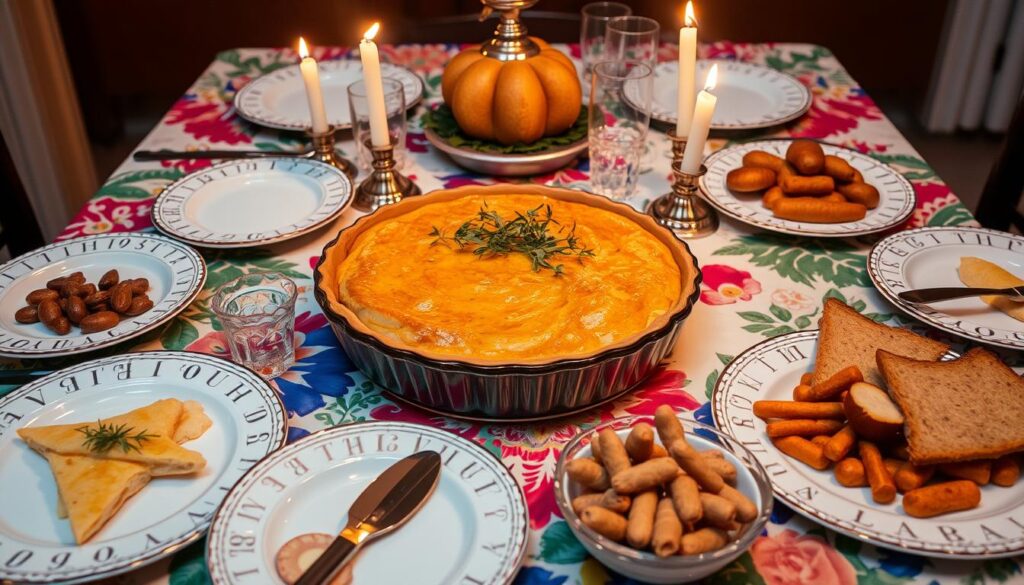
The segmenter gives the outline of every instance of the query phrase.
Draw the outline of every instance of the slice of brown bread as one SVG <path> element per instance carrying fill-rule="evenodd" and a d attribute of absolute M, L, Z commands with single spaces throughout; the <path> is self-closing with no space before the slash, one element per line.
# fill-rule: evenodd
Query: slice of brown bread
<path fill-rule="evenodd" d="M 1024 381 L 995 355 L 981 348 L 974 348 L 956 361 L 938 362 L 909 359 L 881 350 L 877 354 L 878 365 L 888 385 L 890 394 L 903 412 L 905 419 L 904 429 L 911 461 L 915 464 L 932 464 L 998 457 L 1024 448 Z"/>
<path fill-rule="evenodd" d="M 837 299 L 829 297 L 825 302 L 822 316 L 819 322 L 820 331 L 817 354 L 812 384 L 816 384 L 826 380 L 840 370 L 852 365 L 858 366 L 866 381 L 883 387 L 884 382 L 876 366 L 875 351 L 881 349 L 902 356 L 923 360 L 936 361 L 950 349 L 947 345 L 918 335 L 908 330 L 884 325 L 867 318 Z"/>

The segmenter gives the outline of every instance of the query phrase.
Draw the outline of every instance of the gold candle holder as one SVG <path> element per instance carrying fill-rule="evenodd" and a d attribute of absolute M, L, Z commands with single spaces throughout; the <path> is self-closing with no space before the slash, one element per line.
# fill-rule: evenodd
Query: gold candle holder
<path fill-rule="evenodd" d="M 311 132 L 311 130 L 306 132 L 312 142 L 313 149 L 305 154 L 307 157 L 333 166 L 341 170 L 353 181 L 359 172 L 354 163 L 343 156 L 335 149 L 335 134 L 336 128 L 333 126 L 329 126 L 326 132 L 320 133 Z"/>
<path fill-rule="evenodd" d="M 677 136 L 673 130 L 669 130 L 668 136 L 672 143 L 672 170 L 674 177 L 671 191 L 650 202 L 645 211 L 652 216 L 662 225 L 669 228 L 680 238 L 688 239 L 704 237 L 717 231 L 719 223 L 717 213 L 699 194 L 699 179 L 708 171 L 702 164 L 697 174 L 687 173 L 681 170 L 682 160 L 687 141 L 686 137 Z"/>
<path fill-rule="evenodd" d="M 372 173 L 357 187 L 353 205 L 357 210 L 371 212 L 385 205 L 396 203 L 406 197 L 420 195 L 421 191 L 419 187 L 407 177 L 397 171 L 393 143 L 386 146 L 372 146 L 367 139 L 366 144 L 372 155 Z"/>

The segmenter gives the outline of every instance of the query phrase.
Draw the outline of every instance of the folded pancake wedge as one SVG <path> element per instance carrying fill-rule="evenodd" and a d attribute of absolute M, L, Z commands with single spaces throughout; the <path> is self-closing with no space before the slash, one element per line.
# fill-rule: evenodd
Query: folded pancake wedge
<path fill-rule="evenodd" d="M 85 543 L 100 530 L 128 499 L 148 483 L 150 476 L 148 469 L 145 465 L 115 460 L 103 460 L 85 456 L 65 455 L 50 452 L 45 454 L 55 478 L 61 499 L 65 504 L 68 517 L 77 543 Z"/>
<path fill-rule="evenodd" d="M 172 440 L 183 410 L 182 402 L 168 398 L 128 413 L 91 423 L 78 423 L 59 425 L 25 427 L 17 430 L 18 434 L 29 446 L 43 454 L 50 452 L 140 463 L 149 467 L 151 475 L 158 476 L 187 474 L 196 472 L 205 466 L 205 460 L 200 453 L 185 449 Z M 128 441 L 128 448 L 117 445 L 103 452 L 93 451 L 86 441 L 88 431 L 97 431 L 101 425 L 129 430 L 130 435 L 144 433 L 147 437 L 139 441 Z"/>
<path fill-rule="evenodd" d="M 180 444 L 200 437 L 213 425 L 212 421 L 205 412 L 201 403 L 192 399 L 183 403 L 183 411 L 177 428 L 174 432 L 172 437 L 175 442 Z"/>

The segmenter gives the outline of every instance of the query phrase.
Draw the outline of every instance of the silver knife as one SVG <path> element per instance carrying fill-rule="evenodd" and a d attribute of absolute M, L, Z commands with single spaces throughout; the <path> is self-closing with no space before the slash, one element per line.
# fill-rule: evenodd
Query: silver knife
<path fill-rule="evenodd" d="M 335 540 L 295 583 L 295 585 L 323 585 L 328 583 L 355 554 L 364 543 L 398 528 L 416 513 L 429 498 L 438 483 L 441 467 L 441 456 L 435 451 L 421 451 L 398 461 L 370 483 L 349 508 L 347 524 Z"/>
<path fill-rule="evenodd" d="M 945 287 L 918 289 L 901 292 L 897 296 L 904 301 L 916 304 L 923 304 L 972 296 L 993 295 L 1004 296 L 1015 302 L 1024 302 L 1024 286 L 1001 289 L 954 287 Z"/>

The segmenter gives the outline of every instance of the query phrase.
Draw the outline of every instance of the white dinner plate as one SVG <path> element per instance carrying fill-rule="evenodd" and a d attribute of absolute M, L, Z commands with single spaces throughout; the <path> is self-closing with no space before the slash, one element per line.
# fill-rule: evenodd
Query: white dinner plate
<path fill-rule="evenodd" d="M 207 561 L 214 584 L 242 583 L 281 584 L 274 564 L 279 549 L 290 540 L 305 533 L 338 534 L 344 527 L 348 508 L 370 482 L 397 460 L 424 449 L 441 452 L 443 460 L 439 484 L 424 506 L 407 522 L 395 531 L 366 544 L 354 561 L 354 583 L 415 583 L 419 585 L 442 585 L 454 583 L 503 584 L 512 582 L 527 546 L 528 517 L 524 498 L 518 484 L 498 458 L 483 447 L 445 430 L 407 423 L 369 422 L 345 425 L 317 432 L 284 448 L 257 464 L 230 492 L 214 518 L 207 541 Z"/>
<path fill-rule="evenodd" d="M 135 233 L 115 233 L 90 236 L 57 242 L 25 254 L 0 266 L 0 356 L 41 358 L 72 355 L 109 346 L 148 332 L 169 320 L 186 307 L 201 291 L 206 278 L 206 266 L 201 256 L 189 246 L 157 234 Z M 45 288 L 48 281 L 78 271 L 84 272 L 87 282 L 95 284 L 106 271 L 117 268 L 121 278 L 148 278 L 151 287 L 148 294 L 155 306 L 141 315 L 123 318 L 119 324 L 108 330 L 86 335 L 73 325 L 69 335 L 58 335 L 40 323 L 22 324 L 15 321 L 14 313 L 26 304 L 25 297 L 34 290 Z"/>
<path fill-rule="evenodd" d="M 242 117 L 254 123 L 273 128 L 287 130 L 308 130 L 311 124 L 306 92 L 299 64 L 279 69 L 255 79 L 235 94 L 234 106 Z M 359 60 L 344 59 L 318 62 L 320 79 L 328 123 L 339 129 L 351 128 L 347 88 L 351 83 L 362 80 L 362 66 Z M 421 100 L 424 88 L 421 78 L 408 69 L 388 63 L 381 63 L 382 77 L 394 79 L 402 84 L 407 109 L 412 108 Z"/>
<path fill-rule="evenodd" d="M 923 227 L 890 235 L 875 244 L 868 258 L 868 272 L 877 289 L 900 310 L 936 328 L 973 341 L 1018 350 L 1024 349 L 1024 324 L 987 304 L 977 296 L 924 305 L 917 305 L 901 301 L 897 295 L 903 291 L 922 288 L 965 286 L 958 277 L 960 257 L 971 256 L 990 261 L 1019 276 L 1024 278 L 1024 237 L 1004 232 L 978 227 Z"/>
<path fill-rule="evenodd" d="M 196 353 L 159 351 L 120 355 L 87 362 L 54 373 L 29 384 L 0 399 L 0 575 L 0 581 L 39 583 L 90 581 L 130 570 L 171 554 L 202 535 L 227 491 L 253 464 L 283 444 L 287 433 L 286 413 L 274 390 L 254 372 L 220 358 Z M 16 436 L 16 429 L 26 426 L 89 422 L 127 412 L 166 398 L 199 401 L 214 425 L 199 438 L 183 445 L 202 454 L 208 463 L 196 476 L 156 477 L 125 503 L 118 513 L 87 543 L 77 546 L 68 521 L 56 517 L 57 488 L 47 461 Z"/>
<path fill-rule="evenodd" d="M 981 505 L 974 509 L 928 518 L 913 518 L 903 511 L 900 495 L 894 503 L 884 505 L 873 502 L 869 488 L 847 488 L 838 484 L 831 469 L 818 471 L 778 451 L 765 434 L 766 423 L 752 414 L 752 403 L 758 400 L 791 400 L 793 388 L 799 383 L 801 375 L 813 369 L 818 331 L 810 330 L 781 335 L 759 343 L 735 358 L 722 372 L 711 398 L 715 425 L 751 450 L 770 476 L 775 495 L 796 511 L 814 521 L 855 538 L 883 547 L 899 549 L 919 555 L 963 559 L 977 559 L 1015 556 L 1024 552 L 1024 542 L 1019 523 L 1024 516 L 1024 483 L 1019 482 L 1012 487 L 983 486 Z"/>
<path fill-rule="evenodd" d="M 763 206 L 761 193 L 737 194 L 726 188 L 726 176 L 730 170 L 741 167 L 744 154 L 753 150 L 762 150 L 784 158 L 792 139 L 772 139 L 737 144 L 711 154 L 704 162 L 708 172 L 699 180 L 701 190 L 708 202 L 724 214 L 739 221 L 774 232 L 815 237 L 849 237 L 881 232 L 898 226 L 909 218 L 916 204 L 916 194 L 910 182 L 893 168 L 865 154 L 844 147 L 821 143 L 824 153 L 841 157 L 863 174 L 865 182 L 879 189 L 880 201 L 876 208 L 868 211 L 864 219 L 859 221 L 832 224 L 801 222 L 776 218 L 771 211 Z"/>
<path fill-rule="evenodd" d="M 718 81 L 713 93 L 718 99 L 711 124 L 713 130 L 740 130 L 764 128 L 779 125 L 800 117 L 812 106 L 812 97 L 809 89 L 794 77 L 765 66 L 723 59 L 719 60 L 698 60 L 696 70 L 696 88 L 701 90 L 712 65 L 718 65 Z M 678 61 L 662 62 L 655 67 L 652 103 L 652 117 L 661 122 L 674 125 L 677 121 L 678 97 Z M 626 99 L 637 104 L 638 85 L 632 82 L 626 86 Z"/>
<path fill-rule="evenodd" d="M 303 235 L 324 226 L 342 213 L 352 196 L 352 182 L 339 168 L 314 160 L 290 157 L 272 157 L 262 159 L 225 161 L 185 176 L 167 187 L 154 202 L 152 213 L 154 224 L 163 233 L 196 246 L 212 248 L 236 248 L 271 244 Z"/>

